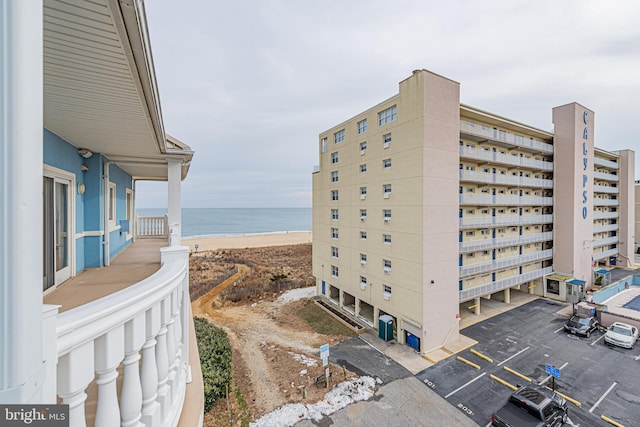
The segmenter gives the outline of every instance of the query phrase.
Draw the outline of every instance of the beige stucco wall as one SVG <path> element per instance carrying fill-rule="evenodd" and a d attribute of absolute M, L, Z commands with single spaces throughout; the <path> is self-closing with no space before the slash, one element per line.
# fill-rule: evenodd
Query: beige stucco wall
<path fill-rule="evenodd" d="M 592 283 L 591 262 L 593 231 L 593 200 L 594 112 L 576 103 L 553 108 L 554 140 L 554 262 L 554 270 L 563 272 L 585 281 L 590 285 Z M 582 214 L 586 208 L 586 219 Z M 586 128 L 588 138 L 584 138 Z M 587 120 L 585 124 L 585 111 Z"/>

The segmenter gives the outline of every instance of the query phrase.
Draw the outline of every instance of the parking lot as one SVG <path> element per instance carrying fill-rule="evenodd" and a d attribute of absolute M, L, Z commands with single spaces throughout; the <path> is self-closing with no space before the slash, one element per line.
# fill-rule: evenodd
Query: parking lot
<path fill-rule="evenodd" d="M 560 369 L 560 378 L 555 381 L 557 390 L 571 399 L 569 405 L 569 425 L 592 426 L 612 426 L 601 419 L 602 415 L 626 427 L 640 426 L 640 343 L 631 350 L 605 346 L 602 332 L 596 331 L 588 338 L 572 336 L 562 330 L 566 319 L 553 314 L 566 305 L 539 299 L 462 330 L 463 334 L 478 341 L 476 346 L 420 372 L 416 376 L 421 381 L 481 426 L 489 424 L 491 414 L 504 404 L 512 390 L 498 380 L 513 385 L 527 384 L 527 378 L 552 387 L 552 381 L 545 368 L 548 364 Z"/>

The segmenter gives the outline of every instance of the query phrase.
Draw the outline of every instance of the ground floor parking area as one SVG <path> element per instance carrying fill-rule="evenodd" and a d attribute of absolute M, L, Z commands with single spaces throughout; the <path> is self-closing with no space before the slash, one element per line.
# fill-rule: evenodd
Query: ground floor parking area
<path fill-rule="evenodd" d="M 592 426 L 611 426 L 602 416 L 627 427 L 640 426 L 640 343 L 630 350 L 604 345 L 603 332 L 596 331 L 588 338 L 566 334 L 563 329 L 566 318 L 554 315 L 564 304 L 538 299 L 524 305 L 463 329 L 461 333 L 478 341 L 477 345 L 416 374 L 425 386 L 437 393 L 456 408 L 481 426 L 489 424 L 491 414 L 503 405 L 512 391 L 509 386 L 523 385 L 530 380 L 551 387 L 553 381 L 546 371 L 546 366 L 550 365 L 560 370 L 560 378 L 555 380 L 555 388 L 569 399 L 569 425 Z"/>

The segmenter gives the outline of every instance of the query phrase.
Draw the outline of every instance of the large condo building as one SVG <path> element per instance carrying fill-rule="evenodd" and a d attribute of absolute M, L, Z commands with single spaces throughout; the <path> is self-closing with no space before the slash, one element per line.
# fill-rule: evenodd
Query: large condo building
<path fill-rule="evenodd" d="M 508 303 L 512 289 L 566 301 L 578 301 L 594 281 L 596 269 L 611 265 L 629 265 L 634 255 L 634 153 L 630 150 L 608 152 L 594 147 L 594 112 L 574 102 L 553 109 L 554 132 L 542 130 L 459 103 L 459 83 L 422 69 L 401 82 L 398 94 L 319 135 L 319 166 L 313 175 L 313 271 L 317 284 L 317 293 L 376 328 L 381 315 L 392 317 L 396 339 L 425 353 L 458 339 L 459 303 L 481 310 L 481 299 L 497 293 Z"/>

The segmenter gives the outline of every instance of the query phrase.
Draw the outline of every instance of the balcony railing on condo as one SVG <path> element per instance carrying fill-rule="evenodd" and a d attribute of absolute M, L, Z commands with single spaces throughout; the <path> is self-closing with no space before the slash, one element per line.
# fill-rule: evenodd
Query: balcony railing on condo
<path fill-rule="evenodd" d="M 50 378 L 62 403 L 69 404 L 69 426 L 86 426 L 85 409 L 86 389 L 96 376 L 98 398 L 95 416 L 95 426 L 121 425 L 175 426 L 179 419 L 184 401 L 188 370 L 190 303 L 188 288 L 188 248 L 178 246 L 161 249 L 162 266 L 156 273 L 136 284 L 116 293 L 57 315 L 56 335 L 50 339 L 53 351 L 47 362 L 57 367 L 57 378 Z M 119 397 L 116 382 L 119 367 L 124 374 Z"/>
<path fill-rule="evenodd" d="M 613 236 L 611 237 L 610 237 L 599 239 L 593 241 L 593 247 L 599 247 L 607 245 L 616 244 L 617 244 L 619 240 L 618 236 Z"/>
<path fill-rule="evenodd" d="M 618 250 L 619 249 L 615 248 L 614 249 L 610 249 L 602 252 L 596 253 L 595 251 L 593 254 L 593 259 L 596 261 L 618 255 Z"/>
<path fill-rule="evenodd" d="M 594 192 L 601 193 L 616 194 L 620 193 L 618 187 L 607 186 L 601 185 L 594 185 Z"/>
<path fill-rule="evenodd" d="M 500 206 L 549 206 L 553 205 L 553 197 L 529 196 L 501 195 L 479 194 L 460 194 L 459 197 L 460 205 L 472 205 L 489 206 L 493 205 Z"/>
<path fill-rule="evenodd" d="M 546 241 L 551 241 L 553 238 L 553 232 L 546 232 L 540 233 L 522 235 L 496 238 L 489 238 L 481 240 L 476 240 L 458 243 L 460 252 L 466 252 L 482 250 L 487 250 L 501 247 L 518 245 Z"/>
<path fill-rule="evenodd" d="M 594 178 L 604 180 L 611 181 L 615 181 L 615 182 L 619 181 L 619 179 L 618 175 L 616 175 L 608 173 L 596 171 L 594 171 Z"/>
<path fill-rule="evenodd" d="M 619 225 L 617 224 L 608 224 L 604 225 L 594 226 L 593 231 L 595 233 L 611 231 L 615 231 L 619 229 Z"/>
<path fill-rule="evenodd" d="M 460 146 L 460 157 L 475 160 L 525 168 L 544 171 L 553 171 L 553 162 L 544 161 L 490 151 L 480 148 L 476 148 L 464 146 Z"/>
<path fill-rule="evenodd" d="M 140 216 L 136 215 L 136 238 L 168 238 L 169 234 L 168 219 L 168 215 L 160 216 Z"/>
<path fill-rule="evenodd" d="M 529 282 L 529 281 L 541 278 L 548 274 L 552 273 L 553 269 L 551 266 L 528 272 L 508 278 L 495 281 L 490 283 L 459 291 L 459 301 L 464 302 L 480 296 L 486 295 Z"/>
<path fill-rule="evenodd" d="M 540 251 L 527 253 L 505 258 L 497 259 L 490 261 L 463 266 L 459 267 L 459 276 L 461 277 L 478 274 L 489 272 L 496 270 L 525 264 L 536 261 L 539 261 L 552 258 L 554 250 L 550 249 Z"/>
<path fill-rule="evenodd" d="M 612 169 L 618 169 L 620 165 L 616 162 L 597 157 L 594 157 L 594 164 L 597 166 L 606 167 Z"/>
<path fill-rule="evenodd" d="M 465 170 L 460 170 L 460 181 L 466 181 L 493 184 L 499 184 L 511 186 L 541 188 L 545 188 L 549 189 L 553 188 L 553 180 L 545 179 L 497 174 L 477 171 Z"/>
<path fill-rule="evenodd" d="M 619 215 L 618 212 L 601 212 L 595 211 L 593 215 L 594 215 L 594 219 L 611 219 L 618 218 Z"/>
<path fill-rule="evenodd" d="M 619 200 L 615 199 L 607 199 L 595 197 L 593 200 L 593 205 L 596 206 L 616 206 L 619 204 Z"/>
<path fill-rule="evenodd" d="M 552 154 L 553 152 L 553 145 L 534 139 L 521 137 L 509 132 L 499 130 L 465 120 L 460 120 L 460 131 L 467 134 L 481 137 L 496 141 L 506 142 L 516 146 Z"/>
<path fill-rule="evenodd" d="M 543 215 L 534 215 L 512 216 L 495 216 L 473 217 L 466 217 L 458 219 L 460 228 L 475 228 L 501 226 L 515 226 L 535 224 L 549 224 L 553 223 L 553 215 L 549 214 Z"/>

